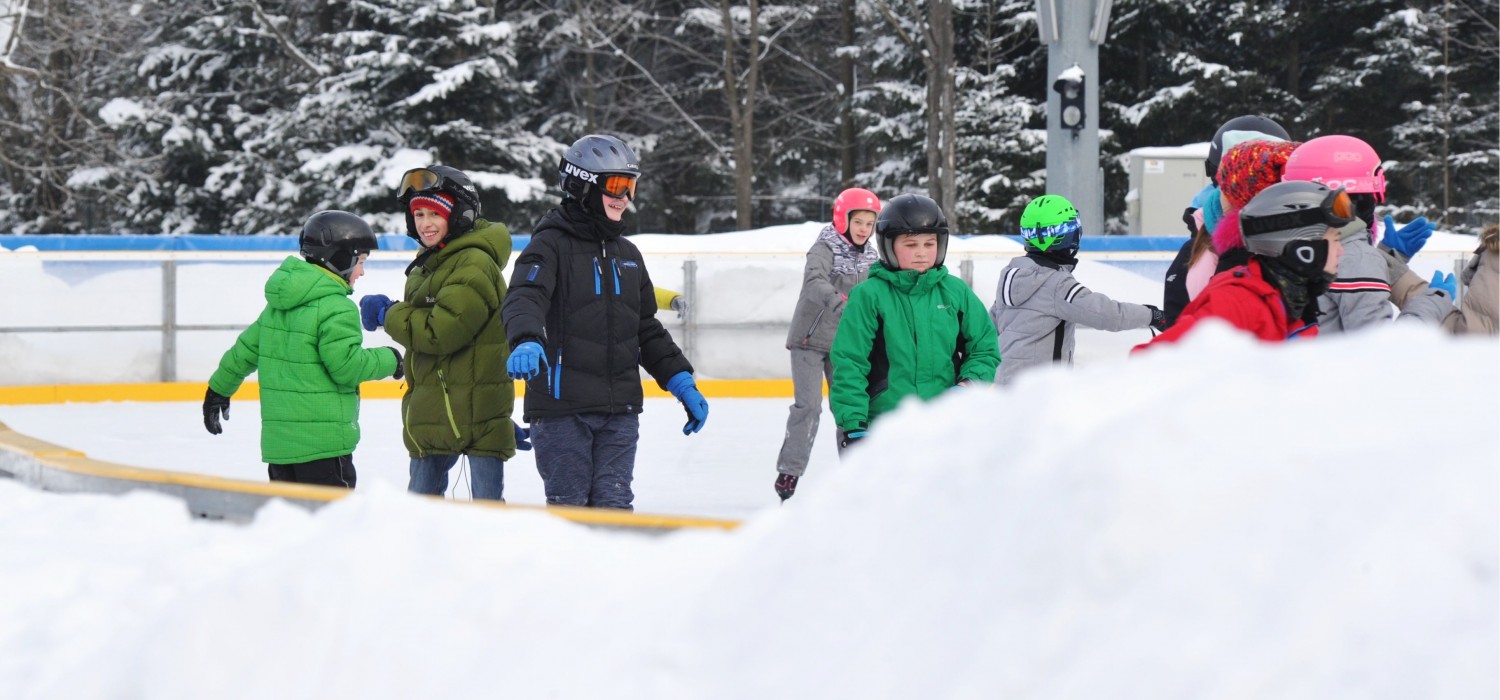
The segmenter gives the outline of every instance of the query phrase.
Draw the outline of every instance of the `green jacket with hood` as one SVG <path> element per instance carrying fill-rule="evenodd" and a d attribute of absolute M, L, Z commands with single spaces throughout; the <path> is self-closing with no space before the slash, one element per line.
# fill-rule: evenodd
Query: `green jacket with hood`
<path fill-rule="evenodd" d="M 259 371 L 262 424 L 261 448 L 263 461 L 270 464 L 293 464 L 352 454 L 360 439 L 359 412 L 359 383 L 389 376 L 396 370 L 396 356 L 387 348 L 363 348 L 359 309 L 349 297 L 353 289 L 343 279 L 324 268 L 295 257 L 286 258 L 265 284 L 266 309 L 224 355 L 208 386 L 219 395 L 232 396 L 251 373 Z"/>
<path fill-rule="evenodd" d="M 389 307 L 385 320 L 386 332 L 405 348 L 407 390 L 402 405 L 404 442 L 412 458 L 433 454 L 483 456 L 507 460 L 515 455 L 515 440 L 511 418 L 514 401 L 514 385 L 507 373 L 509 347 L 499 311 L 507 293 L 502 271 L 511 254 L 511 237 L 505 225 L 478 219 L 471 230 L 421 252 L 407 270 L 404 300 Z"/>
<path fill-rule="evenodd" d="M 945 267 L 937 267 L 920 274 L 912 270 L 892 271 L 880 262 L 870 267 L 869 279 L 852 288 L 831 349 L 833 372 L 829 401 L 839 429 L 847 431 L 865 428 L 877 417 L 895 408 L 903 398 L 914 395 L 925 401 L 938 396 L 962 380 L 992 383 L 1000 362 L 996 329 L 980 299 L 960 280 L 949 275 Z"/>

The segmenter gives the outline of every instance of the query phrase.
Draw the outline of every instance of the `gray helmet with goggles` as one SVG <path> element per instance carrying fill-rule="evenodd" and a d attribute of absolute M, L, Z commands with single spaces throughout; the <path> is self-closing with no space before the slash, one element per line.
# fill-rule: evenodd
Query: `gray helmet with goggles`
<path fill-rule="evenodd" d="M 627 197 L 634 201 L 636 180 L 641 176 L 638 155 L 619 138 L 609 135 L 587 135 L 577 140 L 566 150 L 559 163 L 559 184 L 566 198 L 577 199 L 592 211 L 591 205 L 598 205 L 599 194 L 604 193 L 616 198 Z"/>
<path fill-rule="evenodd" d="M 415 222 L 411 213 L 410 202 L 413 197 L 438 193 L 447 194 L 456 201 L 448 215 L 449 237 L 455 237 L 472 229 L 474 222 L 483 214 L 476 187 L 465 173 L 455 168 L 441 165 L 433 165 L 422 168 L 412 169 L 403 174 L 397 190 L 397 197 L 405 212 L 408 236 L 417 239 Z"/>
<path fill-rule="evenodd" d="M 1278 259 L 1305 273 L 1315 273 L 1322 270 L 1329 253 L 1325 237 L 1330 227 L 1337 229 L 1353 221 L 1356 215 L 1354 204 L 1342 188 L 1331 189 L 1321 184 L 1307 181 L 1284 181 L 1270 186 L 1253 197 L 1239 213 L 1240 228 L 1246 248 L 1251 254 Z"/>

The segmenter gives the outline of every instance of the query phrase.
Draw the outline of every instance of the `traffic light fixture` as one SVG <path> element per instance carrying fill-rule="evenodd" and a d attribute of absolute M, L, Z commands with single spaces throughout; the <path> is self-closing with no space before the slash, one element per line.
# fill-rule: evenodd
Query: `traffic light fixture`
<path fill-rule="evenodd" d="M 1072 131 L 1073 138 L 1078 138 L 1080 131 L 1084 126 L 1086 116 L 1085 107 L 1085 73 L 1075 64 L 1062 72 L 1053 83 L 1052 87 L 1060 96 L 1058 116 L 1061 126 Z"/>

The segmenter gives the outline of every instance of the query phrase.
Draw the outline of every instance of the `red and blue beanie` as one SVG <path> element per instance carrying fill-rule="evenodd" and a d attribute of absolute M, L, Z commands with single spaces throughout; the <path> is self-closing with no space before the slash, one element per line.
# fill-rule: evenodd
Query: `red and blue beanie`
<path fill-rule="evenodd" d="M 446 219 L 450 214 L 456 201 L 455 197 L 443 192 L 436 192 L 429 194 L 419 194 L 412 197 L 409 202 L 409 208 L 412 213 L 421 208 L 429 209 L 438 213 Z"/>

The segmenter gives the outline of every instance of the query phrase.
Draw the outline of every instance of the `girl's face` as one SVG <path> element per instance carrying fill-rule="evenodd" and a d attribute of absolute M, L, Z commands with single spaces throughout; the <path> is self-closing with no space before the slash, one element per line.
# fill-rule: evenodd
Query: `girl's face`
<path fill-rule="evenodd" d="M 610 221 L 617 222 L 621 220 L 630 201 L 628 197 L 614 197 L 607 193 L 601 193 L 603 209 L 606 215 Z"/>
<path fill-rule="evenodd" d="M 897 237 L 894 243 L 894 250 L 898 266 L 901 270 L 915 270 L 920 273 L 929 270 L 934 266 L 938 251 L 938 239 L 937 234 L 904 234 Z"/>
<path fill-rule="evenodd" d="M 426 248 L 432 248 L 443 240 L 448 232 L 448 222 L 445 216 L 430 208 L 419 207 L 412 214 L 421 245 Z"/>
<path fill-rule="evenodd" d="M 356 262 L 350 274 L 349 283 L 352 288 L 353 284 L 365 274 L 364 266 L 369 254 L 362 254 L 357 257 Z"/>
<path fill-rule="evenodd" d="M 876 213 L 866 210 L 859 210 L 849 213 L 847 231 L 851 241 L 856 245 L 862 245 L 873 235 L 876 218 Z"/>

